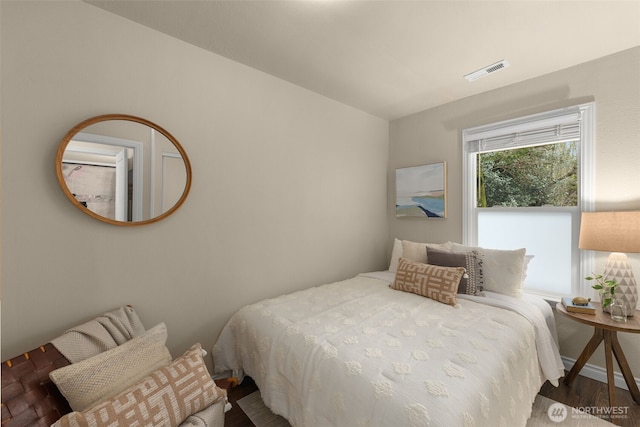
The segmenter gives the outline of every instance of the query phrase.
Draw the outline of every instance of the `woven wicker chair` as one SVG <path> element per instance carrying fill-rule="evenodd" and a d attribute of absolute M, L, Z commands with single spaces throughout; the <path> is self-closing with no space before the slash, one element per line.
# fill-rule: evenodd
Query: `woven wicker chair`
<path fill-rule="evenodd" d="M 49 378 L 49 373 L 55 369 L 71 364 L 52 344 L 49 343 L 22 355 L 3 362 L 1 366 L 1 389 L 2 427 L 48 427 L 65 414 L 71 412 L 69 404 Z"/>

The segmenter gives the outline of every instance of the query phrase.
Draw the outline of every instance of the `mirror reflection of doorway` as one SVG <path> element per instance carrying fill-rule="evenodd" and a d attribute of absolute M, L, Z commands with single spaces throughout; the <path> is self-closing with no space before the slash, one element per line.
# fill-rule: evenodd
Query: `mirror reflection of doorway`
<path fill-rule="evenodd" d="M 142 158 L 142 146 L 139 142 L 85 133 L 78 133 L 74 139 L 68 144 L 63 157 L 63 175 L 67 186 L 75 198 L 89 210 L 108 219 L 119 221 L 135 221 L 142 219 L 142 185 L 134 184 L 142 180 L 142 167 L 136 164 L 138 158 Z"/>
<path fill-rule="evenodd" d="M 116 219 L 123 215 L 123 207 L 121 201 L 117 203 L 116 191 L 117 171 L 115 165 L 105 165 L 83 164 L 65 162 L 62 166 L 62 170 L 66 184 L 76 199 L 87 208 L 107 218 Z"/>

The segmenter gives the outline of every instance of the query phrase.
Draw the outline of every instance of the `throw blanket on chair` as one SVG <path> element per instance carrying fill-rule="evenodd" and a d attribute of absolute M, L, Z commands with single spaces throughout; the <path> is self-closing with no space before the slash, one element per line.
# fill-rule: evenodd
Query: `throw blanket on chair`
<path fill-rule="evenodd" d="M 118 346 L 145 332 L 145 329 L 136 312 L 131 306 L 123 306 L 115 310 L 103 314 L 90 321 L 69 330 L 62 335 L 52 340 L 51 343 L 72 363 L 76 363 Z"/>

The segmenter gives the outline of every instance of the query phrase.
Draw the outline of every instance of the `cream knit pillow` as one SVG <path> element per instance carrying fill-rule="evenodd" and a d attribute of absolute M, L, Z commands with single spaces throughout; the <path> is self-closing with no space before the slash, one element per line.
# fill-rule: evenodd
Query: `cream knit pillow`
<path fill-rule="evenodd" d="M 171 361 L 171 356 L 165 345 L 167 338 L 167 332 L 165 324 L 161 323 L 139 336 L 134 338 L 119 346 L 74 364 L 52 371 L 49 376 L 67 400 L 74 411 L 83 411 L 103 401 L 109 399 L 146 376 L 158 368 L 168 365 Z"/>

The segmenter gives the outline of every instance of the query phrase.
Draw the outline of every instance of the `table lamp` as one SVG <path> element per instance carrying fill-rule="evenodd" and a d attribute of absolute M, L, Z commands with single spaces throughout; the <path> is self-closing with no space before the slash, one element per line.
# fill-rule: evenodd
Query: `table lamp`
<path fill-rule="evenodd" d="M 615 280 L 618 284 L 615 290 L 615 297 L 620 300 L 625 307 L 628 316 L 633 316 L 638 300 L 638 291 L 635 279 L 627 257 L 626 253 L 640 253 L 640 211 L 628 211 L 624 212 L 582 212 L 579 245 L 580 249 L 612 252 L 609 256 L 602 275 L 605 280 Z"/>

